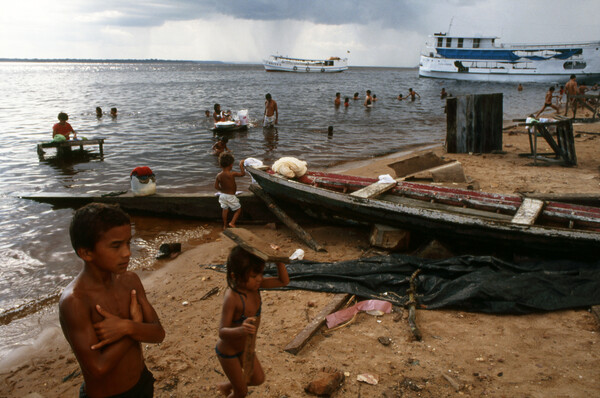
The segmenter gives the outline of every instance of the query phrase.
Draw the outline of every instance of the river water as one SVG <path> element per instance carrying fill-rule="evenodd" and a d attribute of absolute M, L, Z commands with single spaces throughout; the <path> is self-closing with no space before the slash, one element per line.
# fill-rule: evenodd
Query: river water
<path fill-rule="evenodd" d="M 514 85 L 459 82 L 418 78 L 416 69 L 351 67 L 347 72 L 336 74 L 303 74 L 265 73 L 261 65 L 206 64 L 167 62 L 145 63 L 59 63 L 1 62 L 0 67 L 0 191 L 0 316 L 21 307 L 35 308 L 36 313 L 0 326 L 0 355 L 31 340 L 43 327 L 38 314 L 56 309 L 53 300 L 81 269 L 81 263 L 72 250 L 68 236 L 68 225 L 73 211 L 21 199 L 20 195 L 39 192 L 79 193 L 120 191 L 129 189 L 129 174 L 136 166 L 150 166 L 155 173 L 159 192 L 211 192 L 219 169 L 211 150 L 216 137 L 208 130 L 212 122 L 203 115 L 216 101 L 226 110 L 248 109 L 252 127 L 247 132 L 234 135 L 228 145 L 238 159 L 252 156 L 269 164 L 283 156 L 293 156 L 307 161 L 310 169 L 322 168 L 339 162 L 396 152 L 418 144 L 441 143 L 445 137 L 445 115 L 439 93 L 442 87 L 454 95 L 503 92 L 504 96 L 504 119 L 521 118 L 541 107 L 546 86 L 532 84 L 519 93 Z M 151 264 L 157 245 L 164 240 L 193 240 L 207 233 L 198 221 L 133 217 L 134 231 L 132 269 L 141 269 Z M 69 113 L 69 121 L 78 134 L 87 138 L 105 138 L 104 158 L 68 163 L 37 159 L 36 143 L 51 140 L 51 129 L 60 111 Z M 279 127 L 274 131 L 262 130 L 260 123 L 267 91 L 279 103 Z M 357 91 L 363 99 L 367 88 L 377 95 L 378 102 L 369 110 L 350 98 L 350 108 L 334 108 L 333 101 L 336 91 L 349 98 Z M 408 94 L 408 87 L 421 94 L 417 101 L 396 101 L 397 94 Z M 114 119 L 107 114 L 111 107 L 118 107 L 118 117 Z M 106 114 L 98 120 L 94 111 L 98 105 Z M 328 137 L 327 126 L 334 126 L 334 134 Z"/>

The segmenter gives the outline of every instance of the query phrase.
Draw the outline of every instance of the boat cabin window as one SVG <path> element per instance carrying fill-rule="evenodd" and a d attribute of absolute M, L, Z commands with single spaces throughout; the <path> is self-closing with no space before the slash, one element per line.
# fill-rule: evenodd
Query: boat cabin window
<path fill-rule="evenodd" d="M 451 47 L 452 43 L 452 38 L 447 38 L 446 45 L 446 47 Z"/>
<path fill-rule="evenodd" d="M 473 41 L 473 48 L 479 48 L 480 46 L 480 39 L 478 38 L 474 38 Z"/>
<path fill-rule="evenodd" d="M 575 69 L 583 69 L 587 66 L 586 62 L 582 61 L 568 61 L 563 64 L 564 69 L 570 70 Z"/>
<path fill-rule="evenodd" d="M 463 43 L 464 39 L 462 38 L 458 38 L 458 40 L 457 47 L 459 48 L 463 48 Z"/>
<path fill-rule="evenodd" d="M 438 37 L 437 40 L 437 47 L 442 47 L 443 45 L 443 39 L 442 37 Z"/>

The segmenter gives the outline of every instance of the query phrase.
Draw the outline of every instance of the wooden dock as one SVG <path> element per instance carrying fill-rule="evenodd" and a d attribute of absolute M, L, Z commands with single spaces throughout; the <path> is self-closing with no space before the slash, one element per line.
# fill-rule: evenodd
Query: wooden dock
<path fill-rule="evenodd" d="M 42 149 L 47 148 L 56 148 L 57 150 L 56 157 L 63 156 L 70 154 L 71 148 L 74 147 L 78 147 L 82 152 L 84 146 L 94 145 L 98 145 L 99 151 L 100 156 L 103 156 L 103 145 L 104 141 L 103 137 L 98 139 L 84 140 L 71 140 L 59 142 L 52 141 L 43 143 L 37 144 L 37 150 L 38 156 L 40 160 L 44 159 L 45 151 Z"/>

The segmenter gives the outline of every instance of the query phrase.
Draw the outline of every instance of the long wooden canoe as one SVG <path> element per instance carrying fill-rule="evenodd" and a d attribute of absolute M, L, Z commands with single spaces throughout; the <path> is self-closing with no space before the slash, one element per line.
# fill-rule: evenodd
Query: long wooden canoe
<path fill-rule="evenodd" d="M 493 247 L 528 253 L 551 253 L 580 258 L 597 258 L 600 253 L 600 208 L 532 199 L 525 199 L 519 196 L 490 193 L 401 181 L 380 185 L 377 179 L 310 171 L 299 179 L 289 179 L 276 174 L 270 170 L 260 170 L 249 167 L 247 169 L 264 191 L 281 201 L 293 203 L 313 214 L 325 213 L 365 222 L 383 224 L 416 231 L 435 238 L 464 245 Z"/>
<path fill-rule="evenodd" d="M 136 214 L 175 217 L 184 217 L 211 220 L 221 220 L 222 214 L 218 199 L 214 194 L 202 193 L 158 193 L 147 196 L 135 196 L 130 192 L 113 195 L 102 195 L 98 193 L 88 194 L 58 193 L 38 193 L 20 196 L 22 198 L 50 204 L 57 208 L 78 208 L 92 202 L 115 203 L 125 210 Z M 238 197 L 242 206 L 242 213 L 240 221 L 253 222 L 272 222 L 277 220 L 261 200 L 250 193 L 241 193 Z"/>

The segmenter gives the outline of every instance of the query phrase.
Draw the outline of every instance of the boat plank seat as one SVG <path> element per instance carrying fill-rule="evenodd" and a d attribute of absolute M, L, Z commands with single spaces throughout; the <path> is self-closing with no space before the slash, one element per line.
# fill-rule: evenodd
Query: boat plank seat
<path fill-rule="evenodd" d="M 544 201 L 537 199 L 525 198 L 516 213 L 511 222 L 515 224 L 528 225 L 533 225 L 535 221 L 540 214 L 544 205 Z"/>
<path fill-rule="evenodd" d="M 367 199 L 375 197 L 380 195 L 395 187 L 397 183 L 395 182 L 383 183 L 377 182 L 349 194 L 354 197 Z"/>
<path fill-rule="evenodd" d="M 272 248 L 270 244 L 246 229 L 242 228 L 227 228 L 221 233 L 232 240 L 244 249 L 265 261 L 289 263 L 289 259 L 288 256 L 283 255 Z"/>

